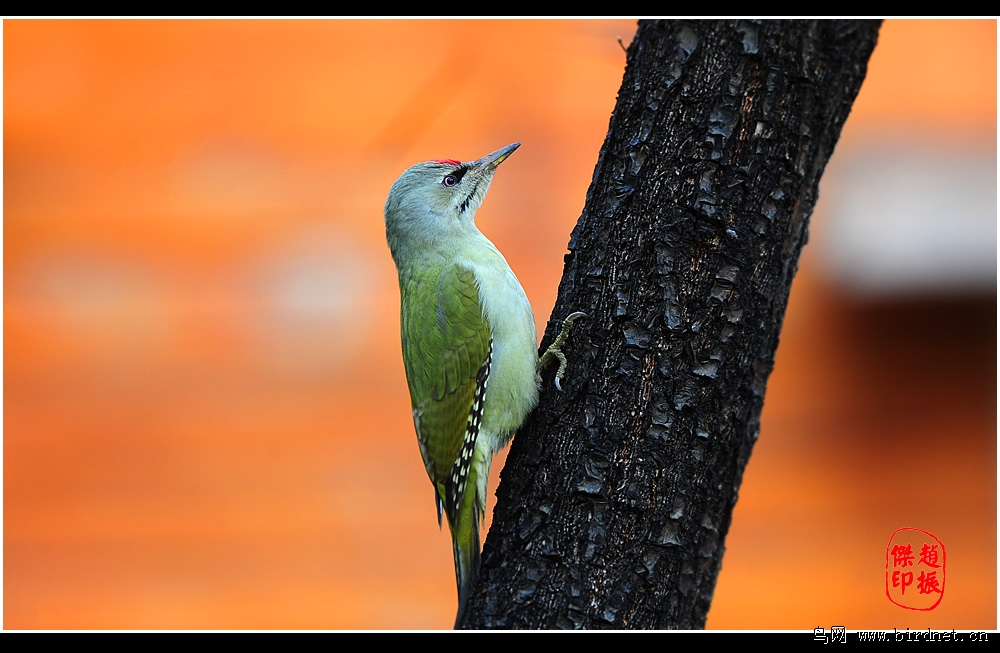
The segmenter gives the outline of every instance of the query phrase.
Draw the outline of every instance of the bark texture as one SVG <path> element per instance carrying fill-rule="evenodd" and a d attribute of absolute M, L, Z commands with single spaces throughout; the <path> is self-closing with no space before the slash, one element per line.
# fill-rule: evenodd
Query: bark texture
<path fill-rule="evenodd" d="M 864 78 L 880 25 L 870 21 L 643 21 L 628 51 L 625 75 L 583 212 L 571 238 L 558 298 L 542 347 L 552 340 L 564 315 L 580 310 L 590 317 L 577 322 L 565 349 L 569 364 L 562 394 L 553 389 L 551 369 L 546 373 L 541 405 L 515 439 L 503 472 L 492 526 L 485 544 L 482 573 L 461 626 L 468 628 L 704 628 L 742 475 L 759 431 L 759 419 L 789 292 L 816 199 L 819 180 Z"/>

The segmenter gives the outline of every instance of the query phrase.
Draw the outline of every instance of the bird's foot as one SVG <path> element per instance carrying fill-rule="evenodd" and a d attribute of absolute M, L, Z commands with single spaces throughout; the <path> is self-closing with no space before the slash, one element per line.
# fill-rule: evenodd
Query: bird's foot
<path fill-rule="evenodd" d="M 553 359 L 557 359 L 559 364 L 554 383 L 557 390 L 562 391 L 561 384 L 561 379 L 566 369 L 567 365 L 566 357 L 561 350 L 561 347 L 567 338 L 571 329 L 573 322 L 581 317 L 586 317 L 586 314 L 578 311 L 571 314 L 565 318 L 560 332 L 553 343 L 547 348 L 538 361 L 537 368 L 540 370 L 545 366 Z"/>

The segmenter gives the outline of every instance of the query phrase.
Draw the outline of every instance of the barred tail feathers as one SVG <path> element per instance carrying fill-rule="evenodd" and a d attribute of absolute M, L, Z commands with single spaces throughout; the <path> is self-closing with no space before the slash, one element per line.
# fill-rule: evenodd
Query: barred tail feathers
<path fill-rule="evenodd" d="M 480 529 L 486 508 L 486 495 L 492 452 L 482 441 L 476 448 L 473 463 L 470 470 L 465 492 L 455 522 L 449 522 L 451 528 L 458 594 L 458 610 L 456 618 L 456 628 L 463 617 L 471 591 L 479 575 L 481 558 Z"/>

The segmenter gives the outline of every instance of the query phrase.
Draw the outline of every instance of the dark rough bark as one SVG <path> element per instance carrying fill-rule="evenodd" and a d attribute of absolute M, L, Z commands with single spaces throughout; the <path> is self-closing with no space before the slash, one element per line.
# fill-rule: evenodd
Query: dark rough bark
<path fill-rule="evenodd" d="M 878 22 L 838 21 L 643 21 L 628 51 L 625 76 L 583 213 L 572 235 L 554 316 L 582 310 L 590 317 L 577 323 L 565 349 L 570 363 L 562 394 L 553 390 L 551 370 L 546 373 L 541 405 L 515 439 L 502 475 L 492 527 L 485 544 L 482 573 L 461 626 L 476 628 L 704 628 L 742 475 L 759 432 L 759 418 L 790 288 L 817 195 L 818 182 L 861 85 L 878 32 Z M 542 347 L 550 343 L 560 322 L 551 320 Z"/>

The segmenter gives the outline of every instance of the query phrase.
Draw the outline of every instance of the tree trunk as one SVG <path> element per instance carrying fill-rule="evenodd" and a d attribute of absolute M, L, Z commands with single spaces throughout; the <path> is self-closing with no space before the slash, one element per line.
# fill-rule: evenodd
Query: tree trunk
<path fill-rule="evenodd" d="M 863 80 L 880 24 L 872 21 L 643 21 L 628 51 L 626 72 L 582 215 L 572 235 L 558 298 L 542 346 L 548 346 L 565 315 L 580 310 L 589 315 L 576 323 L 565 349 L 569 363 L 561 394 L 553 389 L 552 370 L 546 372 L 541 405 L 515 438 L 504 468 L 480 577 L 461 626 L 468 628 L 704 628 L 742 475 L 758 433 L 760 414 L 791 284 L 817 196 L 818 183 Z"/>

